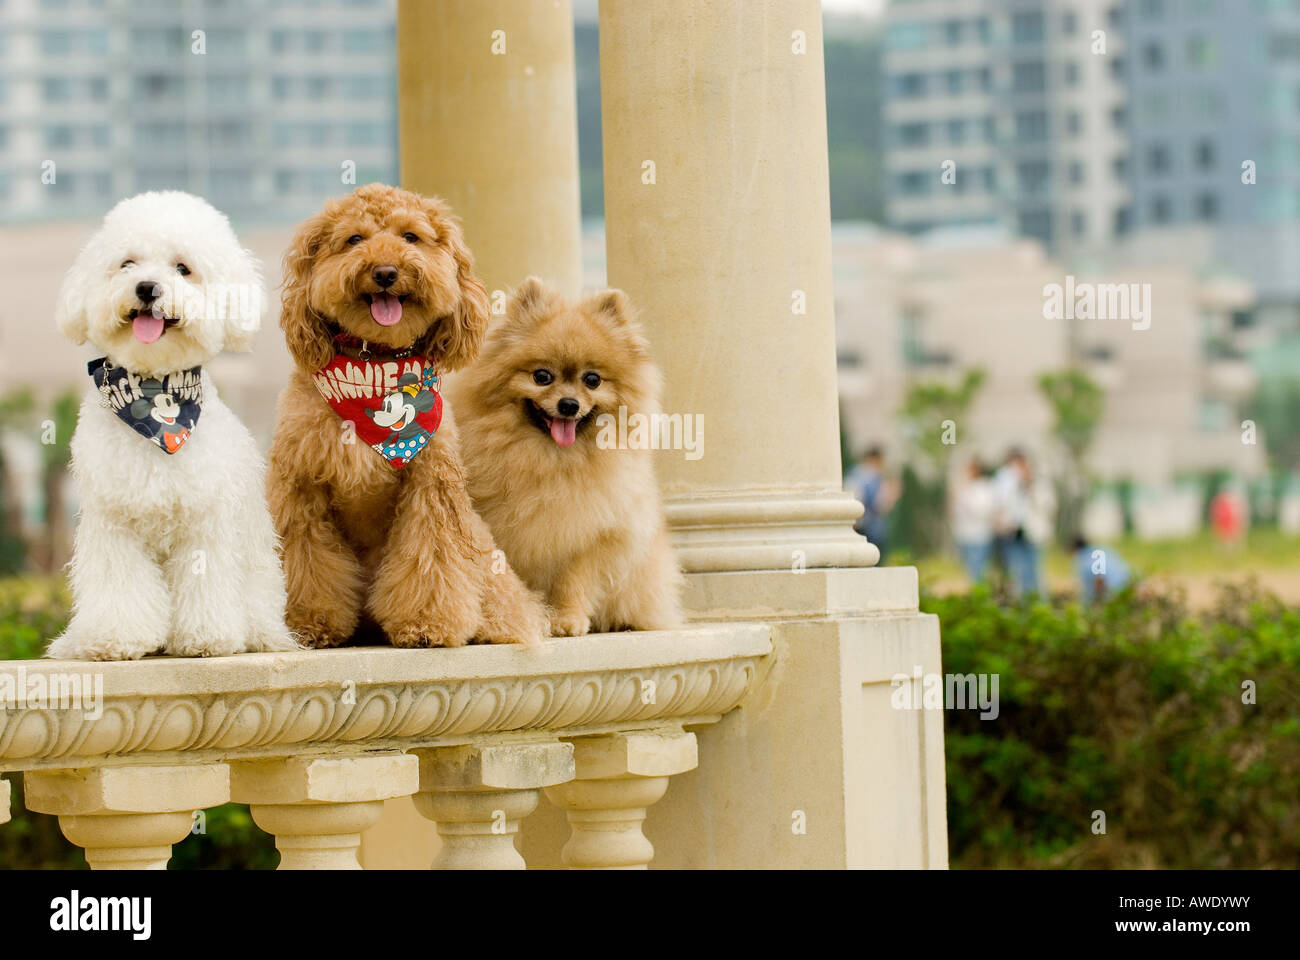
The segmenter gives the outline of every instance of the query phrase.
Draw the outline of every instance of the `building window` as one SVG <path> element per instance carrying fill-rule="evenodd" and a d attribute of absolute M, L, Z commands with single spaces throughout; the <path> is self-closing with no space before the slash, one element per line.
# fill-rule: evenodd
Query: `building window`
<path fill-rule="evenodd" d="M 992 70 L 988 67 L 980 67 L 976 73 L 979 89 L 983 92 L 989 92 L 992 88 Z"/>
<path fill-rule="evenodd" d="M 930 184 L 935 178 L 923 170 L 909 170 L 898 175 L 898 192 L 908 197 L 920 197 L 930 192 Z"/>
<path fill-rule="evenodd" d="M 1077 111 L 1071 110 L 1066 113 L 1065 118 L 1065 126 L 1066 132 L 1070 135 L 1077 135 L 1081 133 L 1082 129 L 1082 115 Z"/>
<path fill-rule="evenodd" d="M 1044 30 L 1043 14 L 1038 11 L 1015 12 L 1012 17 L 1012 38 L 1014 43 L 1023 44 L 1042 42 Z"/>
<path fill-rule="evenodd" d="M 1074 211 L 1071 216 L 1071 228 L 1072 234 L 1076 237 L 1080 237 L 1086 234 L 1087 230 L 1087 214 L 1083 211 Z"/>
<path fill-rule="evenodd" d="M 919 147 L 928 146 L 930 141 L 928 124 L 923 122 L 915 122 L 898 125 L 896 129 L 897 140 L 900 145 L 908 147 Z"/>
<path fill-rule="evenodd" d="M 1171 167 L 1169 150 L 1165 145 L 1156 144 L 1147 149 L 1147 165 L 1148 171 L 1154 174 L 1161 174 L 1168 173 Z"/>
<path fill-rule="evenodd" d="M 1116 56 L 1109 59 L 1108 67 L 1111 77 L 1117 81 L 1122 81 L 1124 77 L 1126 61 L 1122 56 Z"/>
<path fill-rule="evenodd" d="M 1215 165 L 1215 146 L 1212 140 L 1205 139 L 1198 141 L 1194 148 L 1195 162 L 1197 167 L 1202 170 L 1211 170 Z"/>
<path fill-rule="evenodd" d="M 1034 93 L 1043 91 L 1046 87 L 1045 72 L 1045 66 L 1041 61 L 1014 63 L 1013 70 L 1013 91 L 1023 93 Z"/>
<path fill-rule="evenodd" d="M 900 22 L 890 26 L 886 33 L 886 46 L 891 49 L 900 50 L 918 49 L 927 46 L 929 42 L 929 25 L 922 22 Z"/>
<path fill-rule="evenodd" d="M 1072 11 L 1067 10 L 1062 14 L 1061 23 L 1062 33 L 1067 36 L 1072 36 L 1077 32 L 1078 22 L 1076 14 Z"/>
<path fill-rule="evenodd" d="M 983 137 L 986 143 L 995 143 L 997 140 L 997 122 L 994 116 L 983 117 L 982 124 Z"/>
<path fill-rule="evenodd" d="M 1027 161 L 1017 164 L 1017 179 L 1020 192 L 1025 195 L 1037 195 L 1045 192 L 1050 176 L 1050 165 L 1045 161 Z"/>
<path fill-rule="evenodd" d="M 947 122 L 948 139 L 951 144 L 961 144 L 965 142 L 966 136 L 966 121 L 963 119 L 954 119 Z"/>
<path fill-rule="evenodd" d="M 1207 222 L 1212 222 L 1218 219 L 1219 211 L 1218 197 L 1208 192 L 1197 196 L 1195 203 L 1195 210 L 1197 219 Z"/>
<path fill-rule="evenodd" d="M 1067 61 L 1063 66 L 1063 81 L 1066 86 L 1074 86 L 1078 84 L 1079 78 L 1079 68 L 1077 62 L 1073 61 Z"/>
<path fill-rule="evenodd" d="M 1157 196 L 1151 201 L 1150 208 L 1150 213 L 1152 222 L 1158 224 L 1164 224 L 1169 222 L 1172 218 L 1172 204 L 1169 198 L 1164 196 Z"/>
<path fill-rule="evenodd" d="M 1122 155 L 1114 158 L 1112 162 L 1112 169 L 1115 180 L 1123 182 L 1127 180 L 1128 174 L 1128 157 Z"/>
<path fill-rule="evenodd" d="M 962 41 L 963 25 L 961 21 L 955 20 L 951 20 L 944 23 L 944 32 L 945 42 L 951 46 L 959 45 Z"/>
<path fill-rule="evenodd" d="M 1046 210 L 1027 210 L 1019 213 L 1019 233 L 1023 236 L 1038 240 L 1045 246 L 1051 246 L 1051 212 Z"/>
<path fill-rule="evenodd" d="M 1111 118 L 1112 126 L 1117 129 L 1122 130 L 1126 127 L 1127 121 L 1127 112 L 1125 108 L 1121 106 L 1113 107 L 1110 114 Z"/>
<path fill-rule="evenodd" d="M 1142 61 L 1146 69 L 1150 71 L 1156 72 L 1160 71 L 1163 67 L 1164 60 L 1163 49 L 1160 44 L 1153 42 L 1147 42 L 1142 49 Z"/>
<path fill-rule="evenodd" d="M 894 86 L 896 95 L 903 98 L 924 96 L 927 88 L 927 79 L 925 74 L 921 73 L 898 74 L 894 79 Z"/>
<path fill-rule="evenodd" d="M 1115 235 L 1121 236 L 1129 232 L 1131 228 L 1132 214 L 1130 207 L 1118 207 L 1114 212 L 1113 227 Z"/>
<path fill-rule="evenodd" d="M 988 17 L 980 17 L 974 23 L 977 38 L 980 43 L 987 44 L 991 41 L 991 26 Z"/>
<path fill-rule="evenodd" d="M 1015 117 L 1016 140 L 1020 142 L 1040 142 L 1047 139 L 1048 131 L 1048 117 L 1046 111 L 1028 111 L 1019 113 Z"/>
<path fill-rule="evenodd" d="M 945 73 L 947 91 L 950 94 L 956 95 L 961 93 L 963 89 L 963 72 L 959 70 L 950 70 Z"/>
<path fill-rule="evenodd" d="M 1140 10 L 1143 19 L 1150 20 L 1160 19 L 1163 15 L 1163 0 L 1141 0 Z"/>
<path fill-rule="evenodd" d="M 1086 178 L 1086 168 L 1084 163 L 1080 161 L 1071 161 L 1068 168 L 1068 176 L 1070 185 L 1080 185 L 1084 183 Z"/>

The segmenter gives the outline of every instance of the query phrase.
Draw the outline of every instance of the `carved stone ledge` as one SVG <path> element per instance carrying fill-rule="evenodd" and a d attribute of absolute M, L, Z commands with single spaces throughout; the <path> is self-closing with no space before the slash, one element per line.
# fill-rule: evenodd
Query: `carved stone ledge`
<path fill-rule="evenodd" d="M 536 651 L 502 645 L 448 650 L 404 650 L 369 647 L 204 659 L 152 658 L 137 662 L 13 661 L 0 663 L 0 691 L 60 675 L 79 674 L 103 678 L 102 713 L 3 702 L 0 712 L 0 771 L 128 763 L 198 762 L 275 756 L 349 753 L 471 743 L 490 735 L 495 743 L 515 731 L 562 731 L 565 736 L 658 726 L 664 722 L 709 723 L 736 706 L 754 682 L 772 646 L 769 627 L 760 623 L 695 624 L 688 629 L 553 639 Z"/>

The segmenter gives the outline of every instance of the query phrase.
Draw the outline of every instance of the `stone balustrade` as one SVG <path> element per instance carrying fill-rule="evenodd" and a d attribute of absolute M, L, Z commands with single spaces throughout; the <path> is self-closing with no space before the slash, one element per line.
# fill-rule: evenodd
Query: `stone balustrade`
<path fill-rule="evenodd" d="M 173 845 L 190 831 L 195 811 L 232 801 L 249 804 L 253 821 L 275 838 L 283 869 L 357 869 L 361 834 L 379 820 L 386 800 L 409 796 L 442 838 L 434 869 L 524 868 L 515 840 L 520 822 L 546 797 L 566 813 L 573 832 L 562 857 L 570 867 L 647 867 L 655 852 L 640 828 L 647 808 L 664 795 L 671 777 L 698 765 L 695 735 L 685 728 L 710 724 L 738 706 L 761 682 L 773 649 L 770 627 L 753 623 L 701 624 L 682 630 L 553 639 L 538 650 L 499 646 L 427 651 L 369 647 L 211 659 L 154 658 L 130 663 L 0 662 L 0 772 L 23 771 L 28 809 L 58 816 L 63 834 L 84 851 L 91 868 L 165 869 Z M 0 824 L 9 819 L 9 783 L 0 779 Z"/>

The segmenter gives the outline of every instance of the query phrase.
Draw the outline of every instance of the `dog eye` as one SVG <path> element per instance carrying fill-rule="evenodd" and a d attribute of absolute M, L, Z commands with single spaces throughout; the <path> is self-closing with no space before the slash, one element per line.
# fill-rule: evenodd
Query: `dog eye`
<path fill-rule="evenodd" d="M 601 385 L 601 377 L 594 372 L 588 372 L 583 375 L 582 380 L 585 386 L 589 389 L 595 389 Z"/>
<path fill-rule="evenodd" d="M 347 242 L 349 246 L 354 246 L 362 242 L 363 238 L 360 234 L 354 234 L 348 238 Z"/>
<path fill-rule="evenodd" d="M 119 269 L 124 269 L 130 266 L 135 266 L 135 261 L 129 259 L 122 262 Z"/>
<path fill-rule="evenodd" d="M 177 272 L 182 276 L 188 276 L 191 272 L 187 265 L 182 262 L 177 264 L 176 267 Z"/>
<path fill-rule="evenodd" d="M 418 236 L 411 232 L 406 232 L 403 236 L 406 242 L 414 244 L 414 243 L 418 242 Z"/>
<path fill-rule="evenodd" d="M 554 376 L 549 370 L 543 369 L 538 369 L 533 372 L 532 377 L 535 383 L 545 386 L 550 384 L 554 381 Z"/>

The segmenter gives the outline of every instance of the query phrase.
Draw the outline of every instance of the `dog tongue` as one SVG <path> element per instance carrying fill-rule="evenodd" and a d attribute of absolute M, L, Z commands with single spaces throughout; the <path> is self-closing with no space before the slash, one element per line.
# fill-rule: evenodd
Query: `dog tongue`
<path fill-rule="evenodd" d="M 374 320 L 382 326 L 392 326 L 401 320 L 402 307 L 398 297 L 392 294 L 374 294 L 371 305 L 371 313 Z"/>
<path fill-rule="evenodd" d="M 133 333 L 137 340 L 145 344 L 150 344 L 159 339 L 164 329 L 164 319 L 150 314 L 138 314 L 133 321 Z"/>
<path fill-rule="evenodd" d="M 550 427 L 551 434 L 556 443 L 564 447 L 571 446 L 575 442 L 577 419 L 556 418 L 551 420 Z"/>

